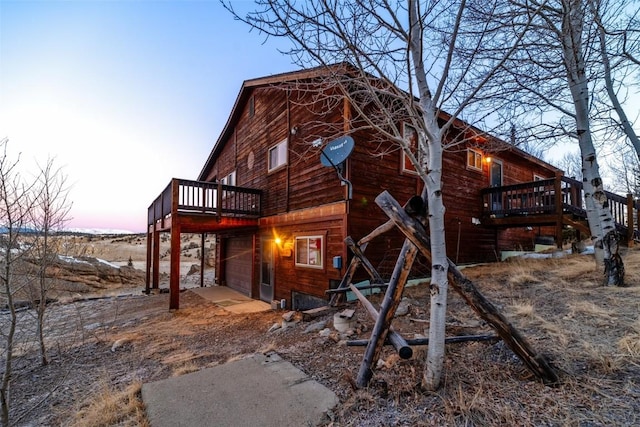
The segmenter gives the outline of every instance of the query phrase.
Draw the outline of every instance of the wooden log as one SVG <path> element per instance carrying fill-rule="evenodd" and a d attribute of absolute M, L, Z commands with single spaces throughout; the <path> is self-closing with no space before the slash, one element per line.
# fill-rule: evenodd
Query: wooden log
<path fill-rule="evenodd" d="M 478 341 L 499 341 L 500 337 L 496 335 L 471 335 L 469 336 L 454 336 L 445 338 L 445 344 Z M 416 338 L 414 339 L 406 339 L 407 344 L 411 346 L 420 346 L 429 344 L 429 338 Z M 367 346 L 370 340 L 362 339 L 360 340 L 348 340 L 346 343 L 347 346 Z M 387 339 L 384 345 L 392 345 Z"/>
<path fill-rule="evenodd" d="M 367 286 L 361 286 L 357 288 L 360 290 L 379 289 L 388 287 L 388 284 L 384 283 L 386 284 L 378 284 Z M 327 291 L 324 292 L 328 294 L 341 293 L 345 293 L 350 291 L 350 289 L 348 288 L 341 288 L 337 287 L 339 288 L 325 290 Z"/>
<path fill-rule="evenodd" d="M 336 289 L 336 291 L 346 289 L 348 289 L 349 285 L 351 282 L 356 271 L 361 264 L 361 260 L 357 257 L 353 257 L 348 268 L 339 285 Z M 344 293 L 340 292 L 336 292 L 331 296 L 330 300 L 329 305 L 333 307 L 340 303 L 344 298 Z M 366 243 L 360 246 L 362 252 L 365 250 L 368 244 Z"/>
<path fill-rule="evenodd" d="M 378 227 L 373 231 L 359 240 L 358 244 L 361 248 L 363 245 L 368 243 L 377 237 L 395 228 L 395 224 L 390 220 L 389 220 Z"/>
<path fill-rule="evenodd" d="M 373 375 L 372 367 L 377 363 L 387 335 L 391 328 L 391 323 L 401 299 L 404 288 L 418 251 L 417 247 L 406 238 L 393 271 L 391 279 L 380 308 L 379 314 L 372 330 L 368 346 L 367 346 L 356 381 L 357 387 L 365 387 L 369 382 Z"/>
<path fill-rule="evenodd" d="M 370 276 L 373 283 L 384 283 L 384 281 L 371 263 L 366 257 L 361 249 L 349 235 L 344 241 L 353 253 L 355 257 L 359 258 L 362 266 L 363 266 Z"/>
<path fill-rule="evenodd" d="M 391 327 L 389 327 L 387 337 L 389 341 L 394 347 L 402 359 L 408 359 L 412 357 L 413 351 L 404 338 Z M 378 312 L 371 303 L 354 285 L 350 284 L 351 289 L 374 320 L 377 320 L 378 316 Z"/>
<path fill-rule="evenodd" d="M 477 288 L 474 283 L 463 275 L 452 261 L 448 259 L 448 268 L 449 284 L 467 303 L 478 315 L 490 325 L 515 354 L 519 357 L 532 373 L 547 385 L 556 385 L 559 380 L 558 375 L 545 356 L 536 352 L 524 337 Z M 388 192 L 384 191 L 375 200 L 377 205 L 389 216 L 408 239 L 419 248 L 420 252 L 431 262 L 430 240 L 423 225 L 409 216 L 399 204 Z"/>

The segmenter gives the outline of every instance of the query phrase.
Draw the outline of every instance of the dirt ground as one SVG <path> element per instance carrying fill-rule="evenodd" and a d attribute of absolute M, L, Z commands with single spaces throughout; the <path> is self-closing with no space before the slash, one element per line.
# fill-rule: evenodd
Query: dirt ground
<path fill-rule="evenodd" d="M 148 295 L 138 294 L 52 305 L 48 312 L 48 366 L 41 366 L 30 331 L 34 315 L 28 310 L 21 312 L 21 325 L 12 386 L 12 415 L 15 426 L 98 425 L 89 419 L 88 410 L 108 394 L 115 394 L 136 384 L 158 380 L 213 366 L 256 352 L 275 352 L 335 392 L 341 401 L 326 424 L 336 426 L 504 426 L 630 426 L 640 424 L 640 248 L 624 252 L 627 288 L 602 287 L 592 256 L 573 255 L 560 258 L 520 260 L 465 268 L 462 272 L 474 281 L 483 294 L 499 308 L 535 349 L 546 355 L 559 372 L 561 383 L 553 388 L 534 380 L 521 361 L 500 341 L 469 342 L 448 345 L 442 387 L 434 393 L 420 388 L 426 347 L 415 347 L 412 359 L 402 361 L 391 347 L 386 348 L 369 387 L 360 390 L 353 386 L 362 361 L 364 347 L 346 346 L 344 338 L 334 331 L 328 336 L 305 331 L 312 322 L 325 321 L 331 328 L 333 314 L 269 332 L 274 323 L 282 323 L 282 310 L 253 314 L 233 314 L 187 290 L 181 293 L 181 310 L 169 311 L 168 294 Z M 408 339 L 427 334 L 429 314 L 429 289 L 424 283 L 404 290 L 409 313 L 394 319 L 393 327 Z M 493 333 L 453 290 L 449 290 L 447 336 Z M 367 339 L 373 323 L 358 302 L 344 306 L 355 309 L 358 323 L 349 339 Z M 101 425 L 144 425 L 144 412 L 135 414 L 124 414 Z M 140 251 L 125 247 L 124 261 Z M 106 414 L 122 409 L 98 409 Z M 373 296 L 370 300 L 376 304 L 381 296 Z"/>

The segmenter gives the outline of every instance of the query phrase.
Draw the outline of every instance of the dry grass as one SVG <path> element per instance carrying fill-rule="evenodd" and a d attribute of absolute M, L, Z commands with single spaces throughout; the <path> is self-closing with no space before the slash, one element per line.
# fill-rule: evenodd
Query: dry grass
<path fill-rule="evenodd" d="M 72 420 L 67 424 L 67 427 L 105 427 L 110 426 L 133 427 L 137 426 L 142 427 L 151 427 L 146 417 L 144 405 L 141 398 L 142 383 L 136 381 L 123 390 L 116 389 L 106 382 L 102 383 L 100 389 L 95 393 L 91 395 L 81 404 Z"/>

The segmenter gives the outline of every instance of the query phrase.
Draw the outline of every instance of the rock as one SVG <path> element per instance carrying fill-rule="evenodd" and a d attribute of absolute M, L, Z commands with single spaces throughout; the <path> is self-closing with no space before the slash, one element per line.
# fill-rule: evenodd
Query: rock
<path fill-rule="evenodd" d="M 274 332 L 275 331 L 281 329 L 281 325 L 280 324 L 276 322 L 269 328 L 268 333 Z"/>
<path fill-rule="evenodd" d="M 190 267 L 189 271 L 187 272 L 187 276 L 195 274 L 200 272 L 200 266 L 196 264 L 192 264 Z"/>
<path fill-rule="evenodd" d="M 325 328 L 319 331 L 319 335 L 322 337 L 329 337 L 331 334 L 331 329 L 327 328 Z"/>
<path fill-rule="evenodd" d="M 395 316 L 404 316 L 408 314 L 411 306 L 411 302 L 407 298 L 403 297 L 395 313 Z"/>
<path fill-rule="evenodd" d="M 309 333 L 319 331 L 325 328 L 327 323 L 327 321 L 321 321 L 310 324 L 307 327 L 304 331 L 304 333 Z"/>
<path fill-rule="evenodd" d="M 289 322 L 292 321 L 296 313 L 295 311 L 290 311 L 282 315 L 282 317 L 285 321 Z"/>

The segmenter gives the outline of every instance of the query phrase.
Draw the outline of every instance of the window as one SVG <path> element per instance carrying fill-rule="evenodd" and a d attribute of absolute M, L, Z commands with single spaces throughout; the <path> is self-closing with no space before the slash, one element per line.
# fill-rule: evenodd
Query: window
<path fill-rule="evenodd" d="M 224 185 L 235 186 L 236 184 L 236 171 L 233 171 L 228 175 L 223 178 L 222 177 L 221 183 Z"/>
<path fill-rule="evenodd" d="M 419 161 L 421 156 L 420 157 L 418 142 L 418 134 L 416 129 L 412 126 L 403 122 L 403 137 L 409 146 L 410 151 L 416 156 Z M 407 172 L 417 174 L 417 172 L 409 157 L 406 154 L 404 150 L 402 150 L 402 172 Z"/>
<path fill-rule="evenodd" d="M 295 238 L 295 262 L 296 266 L 315 268 L 322 269 L 323 267 L 323 236 L 301 236 Z"/>
<path fill-rule="evenodd" d="M 287 164 L 287 138 L 276 145 L 270 148 L 268 152 L 268 172 L 273 171 Z"/>
<path fill-rule="evenodd" d="M 482 154 L 478 151 L 472 149 L 468 149 L 467 154 L 467 167 L 473 169 L 477 170 L 482 171 Z"/>
<path fill-rule="evenodd" d="M 236 171 L 234 171 L 223 178 L 222 177 L 221 183 L 222 185 L 235 186 L 236 186 Z M 232 191 L 223 191 L 222 196 L 224 198 L 225 198 L 233 196 L 234 192 Z"/>

